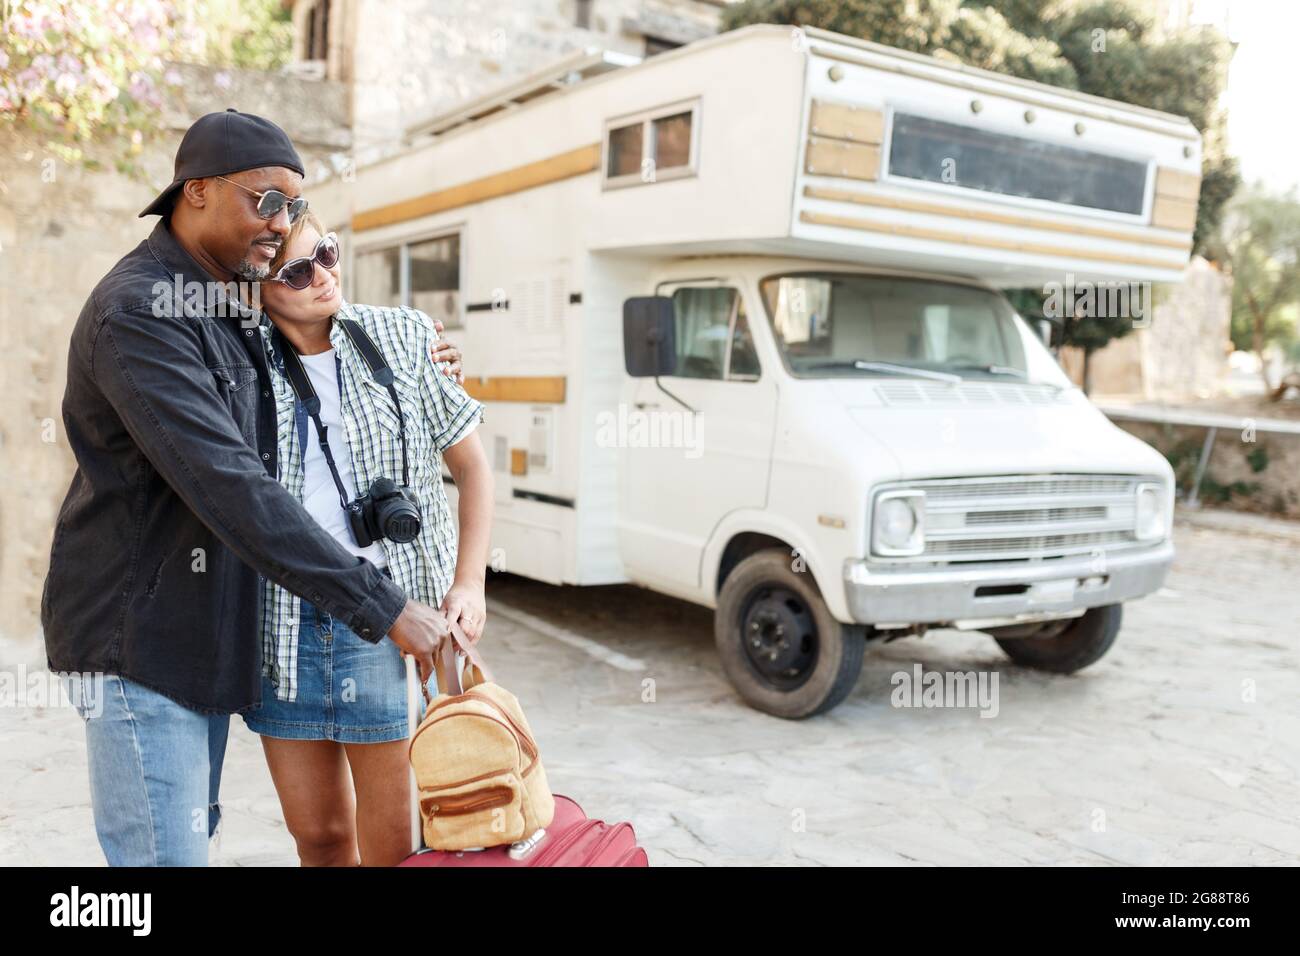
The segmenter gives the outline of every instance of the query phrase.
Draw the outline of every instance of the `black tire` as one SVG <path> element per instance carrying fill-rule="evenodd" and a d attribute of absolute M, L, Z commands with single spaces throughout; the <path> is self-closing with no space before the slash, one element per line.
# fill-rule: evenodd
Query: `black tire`
<path fill-rule="evenodd" d="M 715 616 L 715 641 L 725 674 L 741 696 L 753 708 L 781 718 L 800 719 L 829 711 L 853 690 L 861 670 L 865 645 L 865 628 L 840 624 L 829 612 L 810 573 L 793 571 L 789 551 L 771 548 L 748 556 L 733 569 L 722 586 Z"/>
<path fill-rule="evenodd" d="M 1122 605 L 1115 604 L 1090 609 L 1054 634 L 1029 637 L 999 637 L 996 632 L 991 632 L 999 645 L 1017 664 L 1054 673 L 1073 673 L 1097 661 L 1110 649 L 1120 630 L 1122 618 Z"/>

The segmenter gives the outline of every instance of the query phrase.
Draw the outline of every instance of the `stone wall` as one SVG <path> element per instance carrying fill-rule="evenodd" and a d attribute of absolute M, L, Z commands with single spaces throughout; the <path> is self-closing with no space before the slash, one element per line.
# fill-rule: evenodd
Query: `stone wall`
<path fill-rule="evenodd" d="M 1300 517 L 1300 435 L 1262 433 L 1252 427 L 1249 419 L 1243 418 L 1239 429 L 1219 429 L 1199 492 L 1201 504 L 1278 515 L 1296 519 Z M 1117 420 L 1119 426 L 1150 444 L 1165 455 L 1175 469 L 1180 497 L 1189 494 L 1207 430 L 1197 427 Z"/>
<path fill-rule="evenodd" d="M 177 65 L 181 80 L 163 115 L 165 131 L 139 158 L 149 182 L 138 182 L 113 172 L 71 167 L 43 151 L 37 142 L 17 134 L 0 138 L 0 382 L 0 450 L 4 479 L 0 486 L 0 635 L 24 637 L 38 633 L 40 600 L 54 521 L 75 466 L 63 430 L 60 406 L 64 388 L 68 337 L 85 299 L 102 274 L 150 232 L 157 220 L 136 215 L 171 177 L 174 152 L 184 129 L 199 115 L 230 106 L 269 117 L 290 131 L 311 173 L 336 164 L 349 147 L 346 91 L 342 86 L 260 74 Z"/>
<path fill-rule="evenodd" d="M 1160 286 L 1155 293 L 1156 304 L 1150 325 L 1113 341 L 1092 356 L 1092 396 L 1115 396 L 1169 402 L 1213 397 L 1223 389 L 1230 349 L 1231 281 L 1203 258 L 1194 257 L 1188 267 L 1182 284 Z M 1062 349 L 1062 365 L 1076 383 L 1082 383 L 1082 353 L 1076 349 Z"/>
<path fill-rule="evenodd" d="M 1145 398 L 1169 401 L 1211 397 L 1221 391 L 1227 371 L 1227 360 L 1230 353 L 1231 281 L 1206 259 L 1194 257 L 1180 285 L 1166 287 L 1158 299 L 1151 327 L 1143 338 L 1142 366 Z"/>

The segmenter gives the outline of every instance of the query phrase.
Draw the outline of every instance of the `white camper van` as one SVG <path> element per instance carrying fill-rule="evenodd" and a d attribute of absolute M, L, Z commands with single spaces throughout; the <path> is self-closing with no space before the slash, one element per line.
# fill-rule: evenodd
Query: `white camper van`
<path fill-rule="evenodd" d="M 414 306 L 441 318 L 466 355 L 467 387 L 488 406 L 482 433 L 498 474 L 494 546 L 505 570 L 560 585 L 632 583 L 716 609 L 716 642 L 726 675 L 749 704 L 784 718 L 830 709 L 851 690 L 870 642 L 947 626 L 988 632 L 1017 663 L 1064 673 L 1105 654 L 1119 630 L 1122 604 L 1156 590 L 1171 563 L 1172 471 L 1159 453 L 1111 425 L 1064 376 L 1036 326 L 1017 315 L 998 289 L 1058 283 L 1178 281 L 1189 255 L 1199 183 L 1200 137 L 1186 119 L 951 64 L 826 32 L 762 26 L 727 33 L 639 63 L 605 53 L 584 54 L 449 113 L 412 124 L 404 148 L 313 190 L 314 202 L 348 238 L 350 300 Z"/>

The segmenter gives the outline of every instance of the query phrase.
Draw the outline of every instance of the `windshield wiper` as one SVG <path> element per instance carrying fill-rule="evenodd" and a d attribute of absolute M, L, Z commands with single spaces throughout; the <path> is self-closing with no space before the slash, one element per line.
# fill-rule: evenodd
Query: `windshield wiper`
<path fill-rule="evenodd" d="M 1026 372 L 1013 367 L 994 365 L 985 365 L 965 364 L 954 367 L 964 369 L 981 371 L 991 374 L 1013 377 L 1032 385 L 1044 385 L 1060 391 L 1061 386 L 1048 382 L 1039 382 L 1031 380 Z"/>
<path fill-rule="evenodd" d="M 980 371 L 991 374 L 1009 376 L 1015 377 L 1024 380 L 1028 380 L 1027 374 L 1018 368 L 987 364 L 961 364 L 952 367 L 962 369 Z"/>
<path fill-rule="evenodd" d="M 921 378 L 943 382 L 950 385 L 960 384 L 963 380 L 961 376 L 907 365 L 860 360 L 833 360 L 811 363 L 807 368 L 827 368 L 831 367 L 852 368 L 867 371 Z"/>

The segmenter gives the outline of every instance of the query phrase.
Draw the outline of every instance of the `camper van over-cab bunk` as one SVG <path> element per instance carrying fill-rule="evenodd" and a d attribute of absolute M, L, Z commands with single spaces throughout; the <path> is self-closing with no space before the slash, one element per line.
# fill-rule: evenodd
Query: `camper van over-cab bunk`
<path fill-rule="evenodd" d="M 1188 260 L 1199 187 L 1201 139 L 1186 119 L 919 56 L 823 31 L 760 25 L 723 34 L 641 62 L 601 52 L 581 53 L 540 74 L 410 127 L 403 148 L 313 189 L 313 201 L 348 240 L 350 301 L 415 307 L 441 319 L 464 352 L 468 391 L 488 404 L 482 434 L 495 468 L 498 499 L 492 542 L 505 570 L 560 585 L 635 584 L 715 609 L 715 639 L 724 673 L 750 705 L 792 719 L 829 710 L 853 689 L 866 649 L 876 642 L 947 626 L 989 633 L 1018 664 L 1069 673 L 1102 657 L 1120 630 L 1122 605 L 1158 589 L 1171 562 L 1172 471 L 1159 453 L 1113 426 L 1066 377 L 1043 341 L 1040 317 L 1021 318 L 998 289 L 1054 284 L 1178 282 Z"/>

